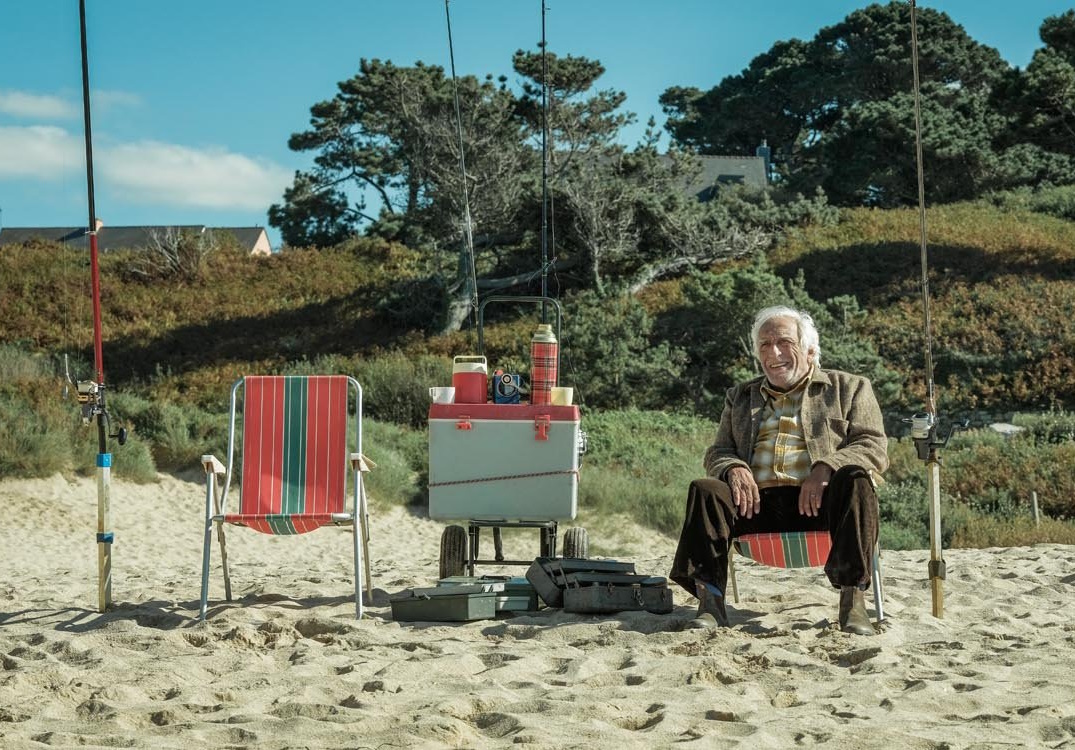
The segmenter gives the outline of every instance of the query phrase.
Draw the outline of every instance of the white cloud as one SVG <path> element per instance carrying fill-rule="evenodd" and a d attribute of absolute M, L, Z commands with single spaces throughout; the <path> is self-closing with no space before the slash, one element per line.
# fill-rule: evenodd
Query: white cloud
<path fill-rule="evenodd" d="M 269 162 L 258 160 L 220 148 L 200 150 L 184 146 L 150 141 L 108 147 L 99 158 L 95 155 L 95 169 L 115 193 L 132 202 L 217 209 L 265 210 L 271 202 L 278 201 L 292 178 L 292 171 Z"/>
<path fill-rule="evenodd" d="M 293 176 L 292 171 L 271 162 L 257 159 L 222 148 L 197 149 L 185 146 L 152 141 L 119 144 L 94 144 L 95 180 L 100 188 L 109 188 L 115 196 L 134 203 L 206 209 L 265 211 L 272 202 L 278 202 Z M 85 169 L 85 146 L 83 136 L 54 126 L 0 127 L 0 180 L 58 181 Z"/>
<path fill-rule="evenodd" d="M 59 179 L 75 170 L 85 170 L 84 139 L 80 136 L 76 136 L 61 128 L 52 126 L 6 127 L 0 125 L 0 179 L 29 178 L 49 181 Z"/>
<path fill-rule="evenodd" d="M 19 117 L 39 119 L 66 119 L 78 116 L 82 110 L 70 102 L 60 97 L 49 95 L 42 95 L 10 90 L 0 90 L 0 113 Z"/>
<path fill-rule="evenodd" d="M 92 112 L 95 113 L 99 110 L 103 112 L 117 109 L 138 107 L 143 103 L 140 96 L 129 92 L 109 90 L 94 90 L 91 94 L 91 104 Z"/>

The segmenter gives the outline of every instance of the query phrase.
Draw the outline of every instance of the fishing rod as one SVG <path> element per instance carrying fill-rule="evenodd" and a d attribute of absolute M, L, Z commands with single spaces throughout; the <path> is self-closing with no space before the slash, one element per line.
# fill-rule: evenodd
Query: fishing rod
<path fill-rule="evenodd" d="M 542 172 L 541 176 L 542 192 L 541 221 L 541 295 L 544 299 L 547 296 L 548 256 L 548 143 L 547 100 L 548 82 L 546 30 L 546 14 L 547 8 L 545 0 L 541 0 L 541 24 L 542 76 L 541 80 L 542 114 L 542 130 L 541 134 L 542 152 Z M 542 307 L 542 323 L 548 323 L 547 307 L 543 302 Z"/>
<path fill-rule="evenodd" d="M 449 51 L 451 73 L 453 85 L 453 95 L 459 145 L 459 156 L 462 179 L 464 203 L 464 240 L 467 257 L 466 264 L 467 284 L 470 288 L 467 296 L 471 306 L 471 312 L 475 313 L 478 308 L 478 295 L 476 275 L 476 265 L 473 238 L 472 218 L 469 203 L 469 192 L 465 158 L 464 140 L 461 117 L 457 78 L 454 57 L 454 48 L 452 36 L 449 0 L 445 0 L 445 6 Z"/>
<path fill-rule="evenodd" d="M 937 432 L 937 411 L 935 399 L 928 266 L 928 253 L 922 135 L 922 126 L 916 0 L 910 0 L 911 22 L 911 39 L 917 179 L 920 234 L 921 283 L 924 333 L 924 359 L 926 394 L 925 413 L 912 416 L 909 420 L 918 457 L 926 463 L 929 507 L 930 557 L 928 572 L 931 589 L 933 617 L 943 618 L 943 583 L 946 577 L 946 567 L 942 550 L 940 491 L 940 461 L 939 449 L 946 446 L 957 426 L 953 425 L 945 437 L 939 438 Z"/>
<path fill-rule="evenodd" d="M 94 380 L 77 381 L 77 394 L 84 425 L 95 420 L 97 425 L 98 447 L 96 466 L 98 493 L 97 543 L 98 549 L 98 610 L 104 613 L 111 605 L 111 549 L 114 539 L 111 527 L 110 498 L 110 472 L 112 455 L 108 452 L 108 438 L 116 438 L 121 446 L 126 442 L 126 430 L 122 428 L 114 435 L 109 435 L 109 418 L 106 406 L 103 359 L 98 242 L 94 195 L 88 54 L 85 0 L 79 0 L 85 138 L 88 209 L 88 233 L 90 254 L 94 347 Z"/>

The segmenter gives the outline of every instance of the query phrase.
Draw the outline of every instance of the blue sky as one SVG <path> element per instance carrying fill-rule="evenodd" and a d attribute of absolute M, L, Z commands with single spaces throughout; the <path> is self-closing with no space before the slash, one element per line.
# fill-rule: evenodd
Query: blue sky
<path fill-rule="evenodd" d="M 296 169 L 308 168 L 310 157 L 287 149 L 289 135 L 307 128 L 310 105 L 334 96 L 337 82 L 354 76 L 361 58 L 389 59 L 397 65 L 449 63 L 444 0 L 186 0 L 180 3 L 145 0 L 87 0 L 96 210 L 106 224 L 205 224 L 215 226 L 267 226 L 267 206 L 280 200 Z M 779 39 L 807 38 L 869 3 L 838 0 L 721 3 L 703 0 L 546 0 L 546 32 L 550 51 L 599 59 L 608 70 L 598 85 L 627 92 L 626 109 L 639 115 L 638 125 L 623 134 L 628 145 L 637 142 L 649 115 L 664 122 L 656 99 L 673 84 L 708 88 L 740 70 Z M 87 220 L 78 0 L 4 0 L 0 10 L 0 226 L 82 226 Z M 541 36 L 541 0 L 450 0 L 457 74 L 511 74 L 511 54 L 517 49 L 536 49 Z M 919 4 L 946 12 L 978 41 L 997 48 L 1009 64 L 1024 67 L 1040 44 L 1038 30 L 1043 19 L 1072 8 L 1072 0 L 936 0 Z"/>

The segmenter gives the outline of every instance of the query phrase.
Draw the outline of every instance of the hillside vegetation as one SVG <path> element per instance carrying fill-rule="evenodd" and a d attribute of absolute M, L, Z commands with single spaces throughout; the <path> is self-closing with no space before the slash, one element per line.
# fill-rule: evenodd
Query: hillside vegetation
<path fill-rule="evenodd" d="M 207 257 L 193 275 L 149 281 L 131 272 L 136 253 L 107 254 L 101 266 L 105 368 L 114 419 L 131 427 L 131 440 L 115 454 L 117 475 L 152 482 L 158 470 L 189 471 L 203 452 L 224 450 L 224 411 L 231 382 L 244 373 L 349 372 L 365 386 L 368 449 L 380 466 L 370 481 L 380 501 L 424 504 L 426 386 L 449 381 L 451 355 L 477 351 L 474 328 L 448 336 L 429 336 L 423 326 L 424 268 L 416 252 L 397 244 L 363 238 L 324 250 L 297 250 L 259 259 L 225 248 Z M 759 303 L 784 300 L 816 307 L 826 362 L 862 361 L 890 380 L 879 391 L 896 439 L 902 435 L 899 417 L 921 410 L 923 394 L 919 235 L 917 211 L 845 209 L 838 224 L 793 230 L 765 258 L 742 260 L 673 281 L 657 282 L 637 298 L 582 293 L 564 298 L 564 381 L 577 386 L 591 442 L 580 498 L 584 523 L 623 512 L 663 531 L 676 531 L 686 481 L 696 474 L 718 410 L 721 387 L 750 365 L 742 350 L 743 325 Z M 1070 323 L 1075 312 L 1075 223 L 1013 206 L 981 202 L 940 207 L 929 211 L 929 254 L 939 407 L 946 420 L 971 412 L 1016 421 L 1026 432 L 1009 441 L 984 429 L 958 434 L 945 456 L 946 544 L 1021 544 L 1036 541 L 1075 541 L 1075 389 L 1075 345 Z M 95 442 L 79 423 L 76 406 L 60 400 L 64 353 L 75 378 L 92 375 L 92 332 L 87 258 L 62 246 L 46 244 L 0 249 L 0 410 L 10 428 L 0 439 L 0 477 L 40 475 L 58 471 L 92 471 Z M 887 547 L 921 546 L 926 540 L 925 474 L 909 440 L 892 440 L 893 466 L 882 489 Z M 537 309 L 506 305 L 487 314 L 485 344 L 491 362 L 522 371 Z M 1032 491 L 1049 519 L 1035 527 L 1027 511 Z"/>
<path fill-rule="evenodd" d="M 984 409 L 998 413 L 1029 409 L 1071 408 L 1075 401 L 1075 327 L 1075 222 L 1021 210 L 1006 210 L 981 202 L 938 206 L 927 212 L 928 261 L 934 343 L 933 356 L 941 410 Z M 874 342 L 883 358 L 903 375 L 907 405 L 921 404 L 924 397 L 920 235 L 918 210 L 907 209 L 885 210 L 851 209 L 837 227 L 813 227 L 789 237 L 770 257 L 778 274 L 787 277 L 803 272 L 807 290 L 814 299 L 853 294 L 868 314 L 861 326 L 862 335 Z"/>

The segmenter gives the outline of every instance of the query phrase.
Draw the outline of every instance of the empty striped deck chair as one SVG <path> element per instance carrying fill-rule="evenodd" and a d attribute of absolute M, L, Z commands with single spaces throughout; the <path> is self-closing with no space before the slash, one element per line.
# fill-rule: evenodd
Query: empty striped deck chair
<path fill-rule="evenodd" d="M 735 603 L 739 602 L 738 590 L 734 562 L 736 552 L 761 564 L 773 567 L 786 568 L 819 567 L 824 566 L 832 545 L 828 531 L 800 531 L 746 534 L 734 539 L 729 556 L 729 574 Z M 880 545 L 875 544 L 873 554 L 873 575 L 872 580 L 877 622 L 884 620 L 880 557 Z"/>
<path fill-rule="evenodd" d="M 232 597 L 224 530 L 226 524 L 243 526 L 266 534 L 283 535 L 303 534 L 327 525 L 349 525 L 353 532 L 353 544 L 356 617 L 363 616 L 361 557 L 365 559 L 366 592 L 372 597 L 369 565 L 367 500 L 362 476 L 373 464 L 362 455 L 362 389 L 356 379 L 346 376 L 246 376 L 232 385 L 226 466 L 211 454 L 201 457 L 206 476 L 206 495 L 200 619 L 206 618 L 212 528 L 217 528 L 227 601 Z M 353 445 L 349 448 L 349 394 L 353 390 L 355 398 Z M 239 471 L 238 509 L 230 510 L 232 479 Z M 242 412 L 241 436 L 236 435 L 237 413 Z M 347 472 L 352 475 L 348 504 Z M 219 492 L 219 478 L 223 476 L 223 493 Z"/>

